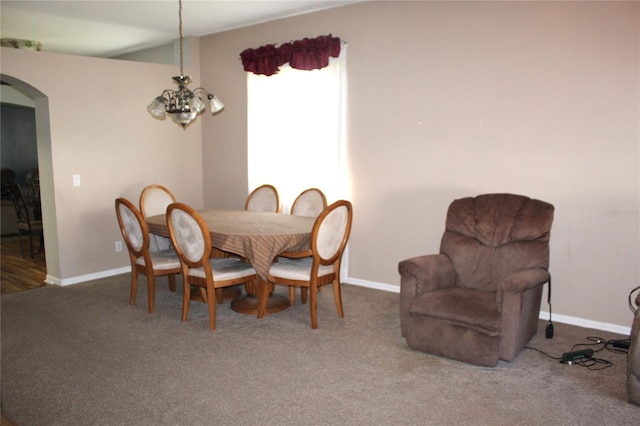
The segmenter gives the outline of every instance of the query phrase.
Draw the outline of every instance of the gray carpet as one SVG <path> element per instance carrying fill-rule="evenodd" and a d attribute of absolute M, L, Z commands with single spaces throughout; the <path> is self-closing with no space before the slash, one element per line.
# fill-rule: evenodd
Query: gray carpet
<path fill-rule="evenodd" d="M 164 280 L 158 285 L 155 314 L 146 313 L 146 290 L 143 283 L 136 306 L 128 306 L 129 275 L 65 287 L 52 286 L 1 296 L 1 390 L 3 411 L 19 425 L 317 425 L 422 424 L 455 425 L 625 425 L 638 424 L 640 408 L 626 402 L 626 356 L 605 351 L 597 355 L 614 363 L 602 372 L 561 364 L 533 350 L 524 350 L 513 363 L 502 362 L 495 368 L 482 368 L 410 350 L 399 332 L 398 294 L 343 284 L 345 319 L 338 319 L 330 290 L 319 294 L 319 329 L 311 330 L 307 305 L 297 304 L 290 309 L 261 319 L 231 311 L 228 303 L 218 307 L 217 331 L 209 332 L 205 304 L 193 304 L 188 323 L 180 322 L 181 293 L 170 293 Z M 591 336 L 613 339 L 625 337 L 556 323 L 554 340 L 544 339 L 544 321 L 540 321 L 540 332 L 529 344 L 557 356 Z"/>

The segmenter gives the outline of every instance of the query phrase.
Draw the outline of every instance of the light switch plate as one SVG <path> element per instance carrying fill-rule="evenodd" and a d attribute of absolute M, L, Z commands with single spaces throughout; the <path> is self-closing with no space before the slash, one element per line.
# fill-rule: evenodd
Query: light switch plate
<path fill-rule="evenodd" d="M 73 185 L 74 187 L 78 187 L 81 186 L 80 175 L 75 174 L 74 176 L 73 174 Z"/>

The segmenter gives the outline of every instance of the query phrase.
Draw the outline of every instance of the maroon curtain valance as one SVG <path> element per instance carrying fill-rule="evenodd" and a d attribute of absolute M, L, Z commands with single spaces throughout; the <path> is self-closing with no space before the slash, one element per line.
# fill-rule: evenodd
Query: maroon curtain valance
<path fill-rule="evenodd" d="M 341 49 L 340 38 L 330 35 L 320 36 L 313 39 L 306 38 L 277 46 L 273 44 L 265 45 L 255 49 L 245 49 L 240 55 L 245 71 L 268 76 L 275 74 L 279 71 L 279 67 L 287 63 L 293 68 L 304 70 L 320 69 L 328 66 L 330 57 L 338 57 Z"/>

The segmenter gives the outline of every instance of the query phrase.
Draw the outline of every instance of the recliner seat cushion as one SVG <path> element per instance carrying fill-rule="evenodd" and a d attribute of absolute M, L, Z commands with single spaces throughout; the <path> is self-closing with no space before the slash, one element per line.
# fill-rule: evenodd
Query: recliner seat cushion
<path fill-rule="evenodd" d="M 501 339 L 501 335 L 489 335 L 484 332 L 474 328 L 437 319 L 432 317 L 412 316 L 409 321 L 410 325 L 406 337 L 408 346 L 413 349 L 466 362 L 489 367 L 497 366 Z"/>
<path fill-rule="evenodd" d="M 448 288 L 424 293 L 415 298 L 410 307 L 410 316 L 429 317 L 473 329 L 489 336 L 499 336 L 501 332 L 501 316 L 497 306 L 495 292 L 487 292 L 464 288 Z"/>

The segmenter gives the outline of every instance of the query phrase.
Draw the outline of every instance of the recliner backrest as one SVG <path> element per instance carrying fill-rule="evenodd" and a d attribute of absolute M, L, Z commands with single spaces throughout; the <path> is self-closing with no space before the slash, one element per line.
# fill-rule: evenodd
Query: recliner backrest
<path fill-rule="evenodd" d="M 456 286 L 473 288 L 484 291 L 495 291 L 501 280 L 515 271 L 530 268 L 542 268 L 548 271 L 549 263 L 549 241 L 554 209 L 551 204 L 520 195 L 508 194 L 486 194 L 478 196 L 459 199 L 452 202 L 447 212 L 446 229 L 442 238 L 440 252 L 450 258 L 456 272 Z"/>

